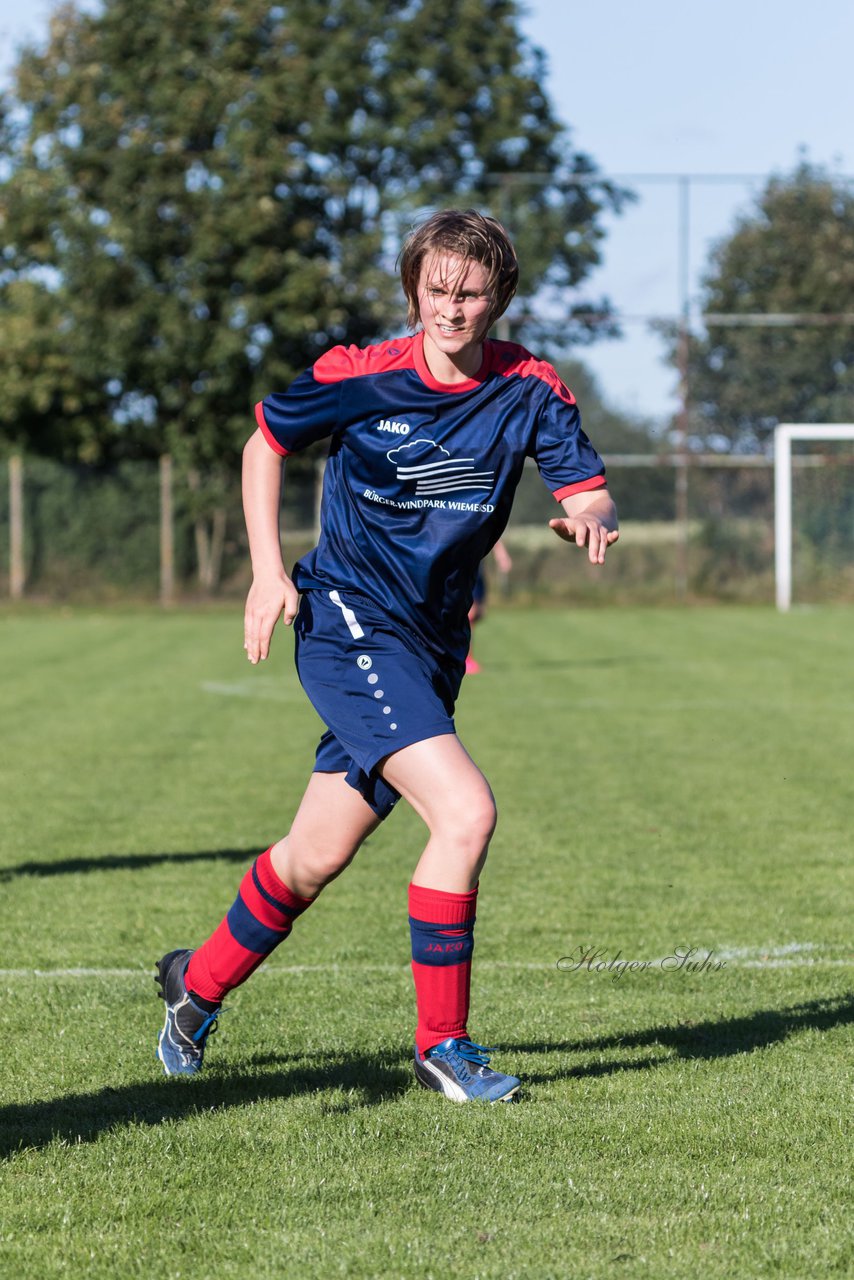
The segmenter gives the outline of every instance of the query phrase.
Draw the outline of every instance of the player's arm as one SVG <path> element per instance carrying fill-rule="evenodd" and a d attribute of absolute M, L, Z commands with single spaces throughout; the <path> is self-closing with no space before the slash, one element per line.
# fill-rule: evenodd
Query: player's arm
<path fill-rule="evenodd" d="M 259 428 L 248 440 L 243 452 L 242 486 L 244 512 L 249 542 L 253 579 L 246 603 L 244 647 L 250 662 L 254 664 L 268 656 L 272 633 L 280 615 L 288 626 L 294 619 L 298 604 L 298 593 L 284 568 L 280 538 L 280 509 L 284 458 L 272 449 Z"/>
<path fill-rule="evenodd" d="M 604 563 L 607 547 L 618 540 L 619 534 L 616 507 L 607 489 L 601 488 L 596 490 L 576 493 L 560 500 L 565 513 L 564 517 L 552 519 L 549 523 L 557 535 L 569 542 L 575 542 L 579 548 L 587 546 L 589 559 L 592 564 Z"/>

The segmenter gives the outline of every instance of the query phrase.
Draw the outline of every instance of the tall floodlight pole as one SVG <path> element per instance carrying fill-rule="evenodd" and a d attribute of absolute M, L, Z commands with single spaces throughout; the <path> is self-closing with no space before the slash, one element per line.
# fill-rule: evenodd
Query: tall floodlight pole
<path fill-rule="evenodd" d="M 175 586 L 174 508 L 173 467 L 171 455 L 165 454 L 160 456 L 159 467 L 160 505 L 160 601 L 162 605 L 167 606 L 174 604 Z"/>
<path fill-rule="evenodd" d="M 505 228 L 512 232 L 512 209 L 511 188 L 512 176 L 508 174 L 501 174 L 499 180 L 499 196 L 500 218 Z M 496 326 L 496 334 L 499 340 L 510 341 L 512 337 L 512 332 L 509 317 L 506 312 L 498 320 Z"/>
<path fill-rule="evenodd" d="M 675 583 L 677 596 L 684 599 L 688 586 L 688 452 L 687 446 L 689 423 L 689 348 L 690 326 L 690 176 L 682 173 L 677 182 L 679 239 L 679 282 L 680 304 L 677 352 L 679 383 L 679 404 L 676 422 L 675 456 L 675 514 L 677 538 L 677 550 Z"/>
<path fill-rule="evenodd" d="M 9 476 L 9 511 L 10 533 L 9 564 L 9 594 L 12 599 L 21 599 L 24 594 L 26 576 L 24 546 L 24 467 L 23 458 L 20 453 L 13 453 L 9 458 L 8 464 Z"/>

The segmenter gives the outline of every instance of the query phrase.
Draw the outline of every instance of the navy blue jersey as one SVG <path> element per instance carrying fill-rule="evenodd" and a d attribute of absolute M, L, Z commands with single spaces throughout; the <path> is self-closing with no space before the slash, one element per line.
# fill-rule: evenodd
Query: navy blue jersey
<path fill-rule="evenodd" d="M 326 353 L 285 392 L 272 394 L 256 407 L 256 419 L 272 449 L 286 456 L 324 437 L 331 439 L 321 507 L 321 534 L 318 546 L 295 566 L 294 581 L 299 590 L 339 588 L 365 596 L 414 633 L 433 653 L 465 657 L 468 639 L 467 615 L 479 564 L 504 530 L 526 457 L 534 458 L 544 481 L 557 498 L 605 486 L 604 465 L 584 434 L 575 400 L 552 367 L 514 343 L 486 340 L 482 365 L 475 378 L 451 385 L 439 383 L 430 372 L 423 353 L 423 333 L 361 349 L 337 347 Z"/>

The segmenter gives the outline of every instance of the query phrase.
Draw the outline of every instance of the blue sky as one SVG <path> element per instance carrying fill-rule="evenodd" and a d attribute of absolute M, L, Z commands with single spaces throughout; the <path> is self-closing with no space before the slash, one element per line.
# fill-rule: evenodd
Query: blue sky
<path fill-rule="evenodd" d="M 549 91 L 558 115 L 571 126 L 574 146 L 589 153 L 606 173 L 764 174 L 792 171 L 802 147 L 810 160 L 841 174 L 854 175 L 854 76 L 850 73 L 854 40 L 854 4 L 849 0 L 814 0 L 809 6 L 789 0 L 717 0 L 714 5 L 688 0 L 598 0 L 581 5 L 574 0 L 533 0 L 522 23 L 526 35 L 549 54 Z M 615 222 L 605 246 L 606 263 L 590 286 L 608 294 L 619 310 L 629 314 L 672 314 L 680 308 L 677 185 L 636 182 L 641 201 Z M 621 406 L 659 417 L 673 408 L 674 376 L 661 362 L 661 347 L 642 322 L 627 323 L 625 341 L 599 344 L 585 353 L 608 397 Z M 762 182 L 744 181 L 722 184 L 692 183 L 690 198 L 690 296 L 694 302 L 710 245 L 730 231 L 739 212 L 748 210 Z"/>
<path fill-rule="evenodd" d="M 529 0 L 521 24 L 527 37 L 549 53 L 548 90 L 557 113 L 572 129 L 572 145 L 590 154 L 604 172 L 616 174 L 762 174 L 791 171 L 802 147 L 810 159 L 840 173 L 854 175 L 854 77 L 850 71 L 854 39 L 853 0 L 814 0 L 808 5 L 790 0 L 717 0 L 714 6 L 683 0 Z M 609 227 L 604 266 L 590 282 L 590 295 L 608 294 L 619 311 L 634 316 L 675 314 L 680 304 L 678 195 L 675 182 L 634 181 L 640 201 Z M 609 399 L 618 406 L 661 420 L 673 407 L 674 376 L 661 362 L 661 347 L 642 320 L 627 322 L 623 341 L 598 344 L 584 353 Z M 748 208 L 761 182 L 746 180 L 722 184 L 692 182 L 690 200 L 690 296 L 694 301 L 710 244 L 730 230 L 738 213 Z M 19 40 L 44 31 L 51 0 L 0 0 L 0 76 L 7 71 Z"/>

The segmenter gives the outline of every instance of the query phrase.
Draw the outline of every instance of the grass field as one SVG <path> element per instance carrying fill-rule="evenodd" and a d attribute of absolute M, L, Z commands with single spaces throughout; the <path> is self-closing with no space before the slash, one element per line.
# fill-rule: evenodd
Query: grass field
<path fill-rule="evenodd" d="M 501 818 L 481 888 L 471 1032 L 500 1048 L 494 1064 L 524 1078 L 524 1100 L 505 1108 L 458 1107 L 415 1087 L 409 1065 L 413 1020 L 405 890 L 424 832 L 403 805 L 252 981 L 232 996 L 199 1080 L 165 1080 L 153 1053 L 161 1018 L 151 966 L 167 948 L 198 943 L 220 919 L 249 860 L 284 831 L 309 769 L 318 726 L 292 675 L 290 635 L 279 635 L 270 664 L 254 671 L 244 663 L 240 611 L 8 612 L 0 620 L 3 785 L 0 1124 L 0 1273 L 4 1277 L 301 1278 L 356 1277 L 482 1278 L 850 1276 L 854 1270 L 851 1203 L 852 819 L 854 812 L 854 610 L 826 608 L 789 614 L 744 609 L 494 611 L 477 634 L 484 673 L 463 688 L 457 727 L 495 787 Z M 689 946 L 706 968 L 662 962 Z M 600 966 L 621 960 L 650 962 L 630 972 Z"/>

